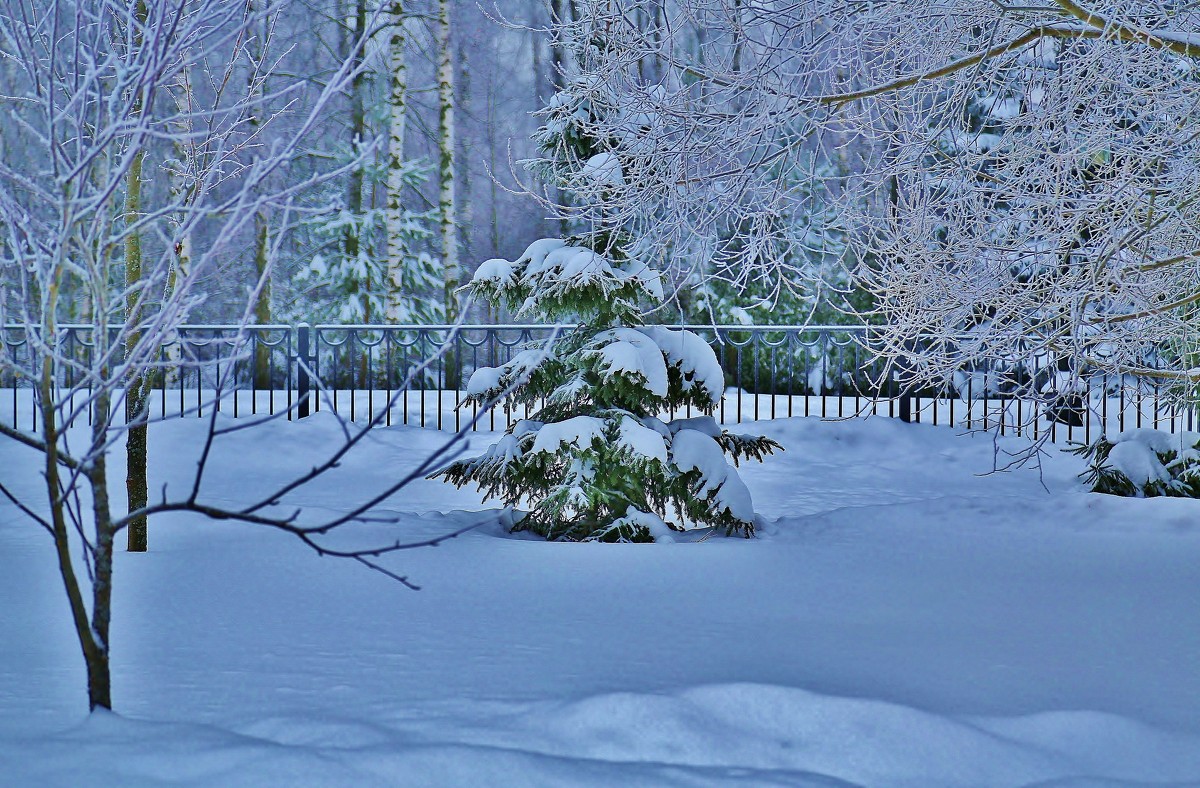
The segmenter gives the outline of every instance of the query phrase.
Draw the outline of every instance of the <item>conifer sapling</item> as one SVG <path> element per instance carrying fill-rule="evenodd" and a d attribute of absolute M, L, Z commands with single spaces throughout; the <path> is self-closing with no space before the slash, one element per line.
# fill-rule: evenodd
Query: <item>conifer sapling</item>
<path fill-rule="evenodd" d="M 501 367 L 477 369 L 468 383 L 467 403 L 483 403 L 507 395 L 506 407 L 543 405 L 531 418 L 516 421 L 501 439 L 480 456 L 455 462 L 435 475 L 460 486 L 476 482 L 484 494 L 521 509 L 513 530 L 531 530 L 549 539 L 617 541 L 669 541 L 673 530 L 707 526 L 750 537 L 755 529 L 751 496 L 735 467 L 740 459 L 760 459 L 780 446 L 769 438 L 724 432 L 712 416 L 724 391 L 724 374 L 711 347 L 694 332 L 642 325 L 640 301 L 665 299 L 659 273 L 640 262 L 593 248 L 591 239 L 543 239 L 532 243 L 517 261 L 489 260 L 481 265 L 466 290 L 516 314 L 577 325 L 549 348 L 526 349 Z M 663 422 L 659 414 L 689 407 L 705 415 Z"/>

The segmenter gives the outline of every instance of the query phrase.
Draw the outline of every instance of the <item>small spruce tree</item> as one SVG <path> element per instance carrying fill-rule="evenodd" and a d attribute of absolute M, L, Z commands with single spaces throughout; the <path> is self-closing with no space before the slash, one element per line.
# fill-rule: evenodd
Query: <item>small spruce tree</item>
<path fill-rule="evenodd" d="M 645 166 L 636 156 L 636 133 L 620 140 L 593 133 L 596 118 L 619 110 L 597 83 L 570 79 L 545 110 L 546 124 L 535 137 L 544 156 L 526 163 L 533 172 L 571 196 L 577 218 L 587 217 L 591 231 L 570 238 L 537 240 L 515 261 L 493 259 L 482 264 L 464 290 L 518 316 L 576 325 L 549 348 L 527 348 L 501 367 L 476 370 L 468 384 L 467 403 L 483 403 L 507 396 L 507 407 L 542 405 L 531 418 L 519 420 L 482 456 L 455 462 L 435 475 L 460 486 L 473 481 L 487 496 L 524 509 L 515 520 L 514 530 L 531 530 L 549 539 L 617 541 L 669 540 L 673 528 L 716 527 L 730 534 L 753 535 L 754 514 L 751 496 L 734 467 L 740 459 L 760 459 L 780 446 L 765 437 L 735 435 L 722 430 L 712 416 L 724 392 L 724 374 L 711 347 L 691 331 L 642 326 L 643 305 L 662 306 L 665 300 L 661 274 L 627 253 L 633 244 L 603 207 L 617 200 L 627 174 Z M 705 415 L 663 422 L 661 413 L 691 408 Z M 603 46 L 602 36 L 588 46 Z"/>
<path fill-rule="evenodd" d="M 724 432 L 712 416 L 724 390 L 724 374 L 711 347 L 694 332 L 641 325 L 641 300 L 663 301 L 660 275 L 640 262 L 599 253 L 584 239 L 543 239 L 531 244 L 518 261 L 490 260 L 481 265 L 466 290 L 521 315 L 536 315 L 547 321 L 577 321 L 576 327 L 549 348 L 527 348 L 501 367 L 476 370 L 468 384 L 467 403 L 483 403 L 508 394 L 508 407 L 545 403 L 531 418 L 517 421 L 484 455 L 455 462 L 435 475 L 460 486 L 474 481 L 488 497 L 500 498 L 507 506 L 528 507 L 516 520 L 513 530 L 530 530 L 554 540 L 653 541 L 689 527 L 716 527 L 730 534 L 753 535 L 754 515 L 750 493 L 734 467 L 742 458 L 760 459 L 780 446 L 769 438 Z M 706 415 L 663 422 L 658 414 L 689 407 Z"/>

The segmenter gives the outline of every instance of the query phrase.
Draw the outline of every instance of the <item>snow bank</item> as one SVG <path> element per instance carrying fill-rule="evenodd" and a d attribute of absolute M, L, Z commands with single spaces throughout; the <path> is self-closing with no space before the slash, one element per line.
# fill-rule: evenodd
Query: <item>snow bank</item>
<path fill-rule="evenodd" d="M 424 586 L 415 594 L 355 565 L 320 557 L 273 531 L 167 515 L 151 521 L 151 552 L 117 555 L 113 632 L 114 698 L 123 716 L 86 716 L 84 677 L 47 535 L 0 499 L 0 784 L 41 786 L 542 785 L 991 787 L 1193 784 L 1200 780 L 1200 622 L 1200 534 L 1195 500 L 1118 498 L 1082 492 L 1080 458 L 1051 452 L 1036 469 L 990 475 L 997 449 L 991 436 L 880 419 L 823 422 L 813 417 L 745 426 L 782 442 L 787 452 L 742 472 L 763 521 L 753 540 L 719 538 L 654 546 L 545 543 L 505 532 L 500 510 L 481 508 L 476 492 L 420 480 L 382 506 L 368 533 L 411 541 L 480 525 L 438 548 L 401 552 L 387 563 Z M 216 445 L 209 488 L 231 503 L 251 501 L 264 486 L 304 471 L 339 439 L 341 425 L 326 412 L 229 434 Z M 436 432 L 400 427 L 373 432 L 330 478 L 302 492 L 293 501 L 327 514 L 410 471 L 446 438 Z M 203 419 L 151 424 L 152 489 L 183 485 L 200 449 Z M 3 482 L 18 495 L 36 495 L 40 481 L 32 450 L 0 440 Z M 705 421 L 677 428 L 684 441 L 710 439 Z M 1025 444 L 1001 437 L 1002 453 Z"/>
<path fill-rule="evenodd" d="M 1171 475 L 1160 461 L 1153 450 L 1144 443 L 1137 441 L 1126 441 L 1115 444 L 1108 455 L 1108 464 L 1138 486 L 1159 482 L 1167 483 L 1171 482 Z"/>
<path fill-rule="evenodd" d="M 1172 451 L 1178 451 L 1183 445 L 1190 445 L 1196 441 L 1188 439 L 1194 434 L 1173 435 L 1167 432 L 1151 428 L 1130 428 L 1119 433 L 1110 440 L 1115 445 L 1130 443 L 1137 444 L 1157 453 L 1166 453 Z M 1200 435 L 1195 435 L 1195 438 L 1200 439 Z"/>

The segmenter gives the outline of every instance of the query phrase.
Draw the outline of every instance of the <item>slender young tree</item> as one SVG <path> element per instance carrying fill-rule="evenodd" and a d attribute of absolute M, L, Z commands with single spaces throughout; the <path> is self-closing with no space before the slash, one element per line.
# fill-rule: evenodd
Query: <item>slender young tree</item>
<path fill-rule="evenodd" d="M 724 432 L 712 416 L 724 393 L 724 374 L 711 347 L 694 332 L 643 326 L 643 310 L 661 307 L 665 297 L 660 273 L 629 253 L 630 241 L 622 226 L 600 213 L 589 231 L 568 239 L 540 239 L 515 260 L 492 259 L 481 265 L 465 290 L 500 307 L 550 323 L 570 322 L 576 326 L 550 348 L 527 349 L 501 367 L 478 370 L 467 383 L 468 403 L 491 401 L 511 390 L 510 407 L 541 405 L 533 415 L 510 426 L 504 437 L 481 456 L 455 462 L 436 475 L 460 486 L 471 482 L 509 506 L 529 507 L 514 519 L 514 530 L 531 530 L 549 539 L 637 542 L 672 540 L 673 532 L 703 526 L 751 537 L 755 526 L 751 495 L 729 460 L 760 459 L 780 446 L 767 438 Z M 617 190 L 638 160 L 636 138 L 597 138 L 590 133 L 593 117 L 620 111 L 613 103 L 584 103 L 592 95 L 568 89 L 554 95 L 537 139 L 546 157 L 529 164 L 550 181 L 573 189 L 573 204 Z M 695 408 L 700 417 L 662 420 L 664 413 Z M 591 39 L 603 48 L 603 29 Z"/>
<path fill-rule="evenodd" d="M 125 222 L 129 229 L 124 242 L 124 251 L 126 306 L 126 324 L 134 328 L 128 338 L 127 355 L 139 342 L 142 334 L 136 329 L 142 321 L 141 311 L 146 287 L 143 270 L 141 226 L 143 175 L 146 153 L 144 146 L 134 147 L 128 171 L 124 208 Z M 149 382 L 144 370 L 136 370 L 128 382 L 125 401 L 125 418 L 129 428 L 126 435 L 126 487 L 129 512 L 144 508 L 148 500 L 146 406 Z M 132 51 L 146 47 L 145 35 L 148 13 L 145 0 L 137 0 L 126 20 L 125 40 Z M 127 549 L 131 552 L 145 552 L 148 547 L 147 523 L 143 516 L 132 521 L 127 532 Z M 132 92 L 130 108 L 131 119 L 136 123 L 147 110 L 147 102 L 153 100 L 153 96 L 134 83 L 127 88 Z"/>
<path fill-rule="evenodd" d="M 349 516 L 308 528 L 273 508 L 282 496 L 316 476 L 312 473 L 246 509 L 231 511 L 203 498 L 204 459 L 187 489 L 162 489 L 159 498 L 129 507 L 110 488 L 109 460 L 137 427 L 145 427 L 144 399 L 133 411 L 134 420 L 119 417 L 130 398 L 140 394 L 136 383 L 162 371 L 160 351 L 202 296 L 201 281 L 229 274 L 229 261 L 244 244 L 258 210 L 281 204 L 344 173 L 335 169 L 274 190 L 275 175 L 292 161 L 352 74 L 348 63 L 335 70 L 326 88 L 266 146 L 251 133 L 246 119 L 257 112 L 256 102 L 285 103 L 301 83 L 287 83 L 273 96 L 239 89 L 197 97 L 189 112 L 191 141 L 206 154 L 192 158 L 194 187 L 184 194 L 172 189 L 140 191 L 150 153 L 187 137 L 184 119 L 168 95 L 183 71 L 205 63 L 245 62 L 249 37 L 262 15 L 247 15 L 245 0 L 27 0 L 0 7 L 0 60 L 18 65 L 0 100 L 27 136 L 26 157 L 0 163 L 0 272 L 8 298 L 0 299 L 0 324 L 19 324 L 31 350 L 26 358 L 0 354 L 0 370 L 35 383 L 36 429 L 0 422 L 0 435 L 38 451 L 43 461 L 44 499 L 32 501 L 0 480 L 0 492 L 46 533 L 56 557 L 74 628 L 87 670 L 89 707 L 112 708 L 109 653 L 115 540 L 121 533 L 158 512 L 186 511 L 288 530 L 316 549 L 371 563 L 380 552 L 326 548 L 321 535 L 361 516 L 383 498 L 354 507 Z M 66 294 L 86 293 L 92 304 L 87 355 L 73 353 L 65 318 L 75 316 Z M 232 362 L 249 356 L 237 338 L 218 358 L 185 362 L 224 385 Z M 188 268 L 178 267 L 178 244 L 201 231 L 207 243 L 194 249 Z M 253 293 L 242 301 L 239 326 L 253 322 Z M 222 434 L 213 408 L 207 447 Z M 141 262 L 139 275 L 126 278 L 130 261 Z"/>

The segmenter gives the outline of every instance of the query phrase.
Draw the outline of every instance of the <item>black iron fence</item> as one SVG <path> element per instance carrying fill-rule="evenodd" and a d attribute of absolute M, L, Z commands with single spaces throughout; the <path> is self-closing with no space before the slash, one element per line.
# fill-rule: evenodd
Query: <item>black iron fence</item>
<path fill-rule="evenodd" d="M 522 349 L 552 341 L 556 328 L 542 325 L 396 326 L 339 325 L 201 326 L 181 326 L 161 349 L 149 376 L 151 417 L 206 417 L 214 409 L 233 417 L 280 414 L 294 420 L 326 409 L 357 421 L 380 416 L 383 423 L 457 429 L 476 418 L 475 429 L 504 429 L 513 419 L 529 416 L 523 406 L 510 410 L 502 405 L 480 414 L 476 406 L 462 408 L 465 384 L 476 369 L 501 365 Z M 835 326 L 687 326 L 710 342 L 726 372 L 727 390 L 716 415 L 722 423 L 795 416 L 842 418 L 871 413 L 914 421 L 1041 436 L 1047 430 L 1052 440 L 1089 440 L 1100 433 L 1149 426 L 1175 431 L 1194 429 L 1196 415 L 1151 382 L 1117 385 L 1103 376 L 1087 379 L 1072 413 L 1064 414 L 1054 405 L 1004 393 L 983 371 L 939 389 L 905 389 L 870 352 L 872 328 Z M 36 429 L 33 382 L 15 373 L 31 360 L 30 338 L 22 326 L 0 328 L 0 418 L 13 424 L 27 420 Z M 60 365 L 59 391 L 90 409 L 88 371 L 97 348 L 93 326 L 66 326 L 58 333 L 59 355 L 73 362 Z"/>

